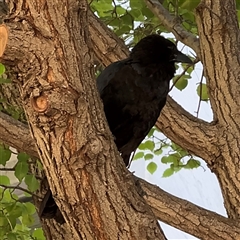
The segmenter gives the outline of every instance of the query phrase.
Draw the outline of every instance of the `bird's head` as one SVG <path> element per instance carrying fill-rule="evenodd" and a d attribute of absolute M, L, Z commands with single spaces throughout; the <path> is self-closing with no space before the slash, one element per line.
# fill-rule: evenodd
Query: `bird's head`
<path fill-rule="evenodd" d="M 130 54 L 130 56 L 134 61 L 138 61 L 139 63 L 144 65 L 153 64 L 165 64 L 179 62 L 187 63 L 192 64 L 192 63 L 191 59 L 184 54 L 178 50 L 175 44 L 169 40 L 159 35 L 155 34 L 146 37 L 140 40 L 135 46 Z"/>

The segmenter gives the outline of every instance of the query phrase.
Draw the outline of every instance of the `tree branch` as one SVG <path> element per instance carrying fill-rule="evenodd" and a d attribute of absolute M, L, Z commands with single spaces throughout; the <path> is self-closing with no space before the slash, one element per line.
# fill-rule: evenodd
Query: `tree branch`
<path fill-rule="evenodd" d="M 158 219 L 164 222 L 181 230 L 189 233 L 201 239 L 207 239 L 211 240 L 222 239 L 222 240 L 229 239 L 237 239 L 237 236 L 240 236 L 240 223 L 239 221 L 226 218 L 218 214 L 195 205 L 187 201 L 174 196 L 164 191 L 158 187 L 148 183 L 144 180 L 137 178 L 143 190 L 146 194 L 145 198 L 147 202 L 152 208 L 154 212 Z"/>
<path fill-rule="evenodd" d="M 218 150 L 215 144 L 213 144 L 214 139 L 213 139 L 217 132 L 217 128 L 214 124 L 210 124 L 193 116 L 186 111 L 172 99 L 169 96 L 168 102 L 161 114 L 161 116 L 158 120 L 156 126 L 172 140 L 196 155 L 206 160 L 209 164 L 214 155 L 210 155 L 210 151 L 217 155 L 218 154 Z M 91 12 L 89 12 L 89 28 L 91 37 L 93 44 L 93 48 L 95 55 L 102 64 L 106 66 L 115 61 L 126 58 L 128 56 L 129 52 L 123 41 L 119 40 L 119 38 Z M 182 125 L 183 122 L 184 128 Z"/>
<path fill-rule="evenodd" d="M 14 186 L 8 185 L 0 184 L 0 188 L 1 187 L 5 189 L 7 189 L 20 190 L 29 194 L 33 196 L 34 196 L 39 199 L 40 198 L 41 200 L 41 197 L 30 191 L 29 190 L 17 185 L 18 186 Z"/>
<path fill-rule="evenodd" d="M 174 17 L 170 15 L 170 14 L 162 5 L 158 0 L 145 0 L 145 2 L 150 10 L 157 16 L 162 24 L 171 32 L 175 35 L 176 39 L 182 42 L 194 50 L 198 57 L 201 59 L 199 43 L 199 39 L 194 35 L 184 29 L 178 20 Z"/>
<path fill-rule="evenodd" d="M 38 155 L 33 138 L 32 139 L 31 134 L 27 125 L 20 122 L 11 117 L 4 113 L 0 112 L 0 132 L 1 132 L 0 136 L 0 140 L 8 145 L 13 147 L 21 151 L 25 152 L 31 156 L 38 157 Z"/>
<path fill-rule="evenodd" d="M 156 123 L 156 126 L 169 138 L 180 146 L 192 153 L 204 159 L 210 166 L 212 160 L 218 158 L 219 152 L 216 135 L 217 131 L 217 127 L 214 122 L 210 123 L 204 121 L 195 117 L 189 113 L 184 109 L 175 101 L 170 97 L 168 97 L 168 101 Z"/>

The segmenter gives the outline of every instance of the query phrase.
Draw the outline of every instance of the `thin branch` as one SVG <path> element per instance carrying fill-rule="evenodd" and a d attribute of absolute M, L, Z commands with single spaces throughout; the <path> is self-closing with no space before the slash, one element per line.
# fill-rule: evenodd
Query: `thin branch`
<path fill-rule="evenodd" d="M 191 153 L 199 157 L 203 158 L 206 162 L 210 164 L 212 159 L 219 157 L 219 151 L 215 135 L 217 131 L 217 126 L 215 122 L 209 123 L 206 122 L 193 116 L 189 113 L 176 102 L 172 98 L 168 97 L 168 100 L 164 108 L 161 113 L 161 116 L 157 119 L 156 125 L 162 132 L 164 134 L 174 142 Z"/>
<path fill-rule="evenodd" d="M 15 171 L 15 167 L 11 168 L 0 168 L 0 171 Z"/>
<path fill-rule="evenodd" d="M 162 24 L 171 32 L 175 35 L 176 39 L 177 39 L 194 50 L 197 55 L 200 60 L 201 58 L 200 51 L 199 40 L 196 36 L 185 30 L 175 17 L 171 16 L 169 12 L 162 5 L 158 0 L 145 0 L 145 2 L 150 10 L 157 16 Z"/>
<path fill-rule="evenodd" d="M 10 186 L 2 184 L 0 184 L 0 188 L 1 187 L 5 189 L 10 189 L 17 190 L 15 189 L 20 190 L 29 194 L 38 198 L 38 199 L 42 199 L 42 198 L 30 191 L 17 185 L 18 186 Z"/>
<path fill-rule="evenodd" d="M 36 150 L 35 143 L 31 136 L 31 134 L 27 125 L 20 122 L 16 120 L 4 113 L 0 112 L 0 132 L 1 132 L 0 136 L 0 140 L 10 146 L 14 147 L 20 151 L 21 151 L 25 152 L 31 156 L 39 157 Z"/>
<path fill-rule="evenodd" d="M 198 118 L 199 114 L 201 103 L 202 99 L 201 101 L 202 95 L 202 84 L 204 75 L 202 70 L 202 74 L 200 84 L 200 91 L 199 96 L 200 94 L 199 99 L 197 110 L 196 112 L 197 114 L 197 116 Z"/>
<path fill-rule="evenodd" d="M 187 71 L 188 69 L 200 61 L 198 60 L 200 59 L 196 58 L 193 63 L 193 65 L 191 64 L 192 65 L 187 65 L 187 68 L 186 66 L 182 73 L 178 76 L 172 86 L 170 87 L 169 92 L 171 91 L 176 84 L 180 79 Z"/>

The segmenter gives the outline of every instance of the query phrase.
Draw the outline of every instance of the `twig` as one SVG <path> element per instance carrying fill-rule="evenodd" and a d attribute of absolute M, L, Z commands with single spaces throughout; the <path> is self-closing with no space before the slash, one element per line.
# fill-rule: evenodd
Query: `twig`
<path fill-rule="evenodd" d="M 183 71 L 176 79 L 170 88 L 169 91 L 169 93 L 180 79 L 186 72 L 191 66 L 192 65 L 188 65 Z"/>
<path fill-rule="evenodd" d="M 203 77 L 204 75 L 202 70 L 202 74 L 200 84 L 200 89 L 199 98 L 198 107 L 196 113 L 197 113 L 197 117 L 198 119 L 200 108 L 201 103 L 202 99 L 201 101 L 202 93 L 202 87 Z"/>
<path fill-rule="evenodd" d="M 11 168 L 0 168 L 0 171 L 15 171 L 15 166 Z"/>
<path fill-rule="evenodd" d="M 170 87 L 169 92 L 171 91 L 176 84 L 180 79 L 186 72 L 189 68 L 199 62 L 199 60 L 197 57 L 193 62 L 193 64 L 187 66 L 183 71 L 176 79 L 172 86 Z"/>
<path fill-rule="evenodd" d="M 30 191 L 26 189 L 19 186 L 9 186 L 2 184 L 0 184 L 0 188 L 1 187 L 5 189 L 12 189 L 17 190 L 15 189 L 20 190 L 29 194 L 36 197 L 36 198 L 41 199 L 42 199 L 42 198 Z"/>

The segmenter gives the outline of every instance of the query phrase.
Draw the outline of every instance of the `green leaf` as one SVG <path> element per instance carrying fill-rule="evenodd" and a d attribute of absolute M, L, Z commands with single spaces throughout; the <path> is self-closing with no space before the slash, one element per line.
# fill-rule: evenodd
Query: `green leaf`
<path fill-rule="evenodd" d="M 129 32 L 131 29 L 132 28 L 127 25 L 122 25 L 122 27 L 121 27 L 116 31 L 114 32 L 119 36 Z"/>
<path fill-rule="evenodd" d="M 168 163 L 175 163 L 177 160 L 177 163 L 180 159 L 181 158 L 179 154 L 177 153 L 173 153 L 175 154 L 170 154 L 169 156 L 165 156 L 161 158 L 161 162 L 165 164 Z"/>
<path fill-rule="evenodd" d="M 146 149 L 145 144 L 145 143 L 141 143 L 138 147 L 139 150 L 145 150 Z"/>
<path fill-rule="evenodd" d="M 18 203 L 14 202 L 13 205 L 14 206 L 13 209 L 8 209 L 10 210 L 9 213 L 10 215 L 16 218 L 20 217 L 22 214 L 22 210 L 23 212 L 22 207 L 22 203 L 16 202 Z"/>
<path fill-rule="evenodd" d="M 175 143 L 173 141 L 171 145 L 171 146 L 174 151 L 179 151 L 177 150 L 181 149 L 181 147 Z"/>
<path fill-rule="evenodd" d="M 4 198 L 2 202 L 1 200 L 1 205 L 0 205 L 2 208 L 3 209 L 4 208 L 7 212 L 11 212 L 15 207 L 16 206 L 16 202 L 9 202 L 5 201 L 5 200 Z"/>
<path fill-rule="evenodd" d="M 121 17 L 121 21 L 122 19 L 123 24 L 128 25 L 131 29 L 133 25 L 133 19 L 131 15 L 127 13 L 128 14 L 126 14 Z"/>
<path fill-rule="evenodd" d="M 8 225 L 9 223 L 8 224 L 8 220 L 4 215 L 0 215 L 0 226 L 2 229 Z"/>
<path fill-rule="evenodd" d="M 8 186 L 9 184 L 10 186 L 10 180 L 7 176 L 3 175 L 0 175 L 0 184 Z"/>
<path fill-rule="evenodd" d="M 186 169 L 193 169 L 199 167 L 201 165 L 200 161 L 194 159 L 189 159 L 191 160 L 188 160 L 187 164 L 183 167 Z"/>
<path fill-rule="evenodd" d="M 186 12 L 182 14 L 180 12 L 181 17 L 186 21 L 183 23 L 189 23 L 191 24 L 187 24 L 189 25 L 188 27 L 190 31 L 192 27 L 195 23 L 195 15 L 191 12 Z"/>
<path fill-rule="evenodd" d="M 155 143 L 152 141 L 149 140 L 144 143 L 145 149 L 150 149 L 148 150 L 153 151 L 155 147 Z"/>
<path fill-rule="evenodd" d="M 6 164 L 8 160 L 9 162 L 11 155 L 11 151 L 7 148 L 6 148 L 2 145 L 0 145 L 0 165 L 1 163 L 4 167 Z"/>
<path fill-rule="evenodd" d="M 141 0 L 135 1 L 137 0 L 130 0 L 130 3 L 129 4 L 131 9 L 142 9 L 145 5 L 145 3 Z"/>
<path fill-rule="evenodd" d="M 144 17 L 139 9 L 133 9 L 128 12 L 132 15 L 130 16 L 133 16 L 135 21 L 143 21 L 144 19 Z"/>
<path fill-rule="evenodd" d="M 172 162 L 168 157 L 169 156 L 164 156 L 161 158 L 161 162 L 165 164 Z"/>
<path fill-rule="evenodd" d="M 143 6 L 141 10 L 143 11 L 141 11 L 143 15 L 147 17 L 148 18 L 153 18 L 154 16 L 154 15 L 151 10 L 149 10 L 145 5 L 144 8 Z"/>
<path fill-rule="evenodd" d="M 149 137 L 153 136 L 155 130 L 154 126 L 149 132 L 147 136 Z"/>
<path fill-rule="evenodd" d="M 103 17 L 108 15 L 112 13 L 110 12 L 113 12 L 113 8 L 112 1 L 110 0 L 103 0 L 99 1 L 93 1 L 91 5 L 91 7 L 93 10 L 93 11 L 98 13 L 99 17 Z"/>
<path fill-rule="evenodd" d="M 175 165 L 174 170 L 175 173 L 181 170 L 182 168 L 182 166 L 176 166 Z"/>
<path fill-rule="evenodd" d="M 161 148 L 154 151 L 155 156 L 156 155 L 160 155 L 164 152 L 163 151 Z"/>
<path fill-rule="evenodd" d="M 28 202 L 23 204 L 25 205 L 24 206 L 26 207 L 28 214 L 32 215 L 36 212 L 36 208 L 35 207 L 32 203 Z"/>
<path fill-rule="evenodd" d="M 187 9 L 189 12 L 194 10 L 198 5 L 200 2 L 200 0 L 179 0 L 178 2 L 178 6 L 182 8 Z"/>
<path fill-rule="evenodd" d="M 12 196 L 9 189 L 6 189 L 2 192 L 3 198 L 1 198 L 1 202 L 0 203 L 3 204 L 7 204 L 5 203 L 9 204 L 9 203 L 14 201 L 14 202 L 16 201 L 12 199 Z M 10 184 L 5 184 L 8 185 Z M 2 189 L 1 187 L 0 189 Z"/>
<path fill-rule="evenodd" d="M 45 240 L 45 239 L 42 228 L 36 228 L 38 229 L 34 229 L 32 236 L 37 240 Z"/>
<path fill-rule="evenodd" d="M 15 173 L 14 173 L 16 177 L 17 177 L 20 182 L 21 182 L 23 178 L 27 175 L 29 168 L 28 164 L 25 162 L 22 161 L 18 162 L 15 168 Z"/>
<path fill-rule="evenodd" d="M 126 13 L 126 9 L 122 7 L 119 5 L 118 6 L 117 5 L 115 9 L 118 15 L 122 15 Z"/>
<path fill-rule="evenodd" d="M 150 160 L 153 159 L 154 155 L 153 157 L 153 154 L 147 153 L 149 154 L 144 155 L 144 159 L 146 160 Z"/>
<path fill-rule="evenodd" d="M 9 215 L 8 218 L 9 224 L 10 222 L 11 229 L 14 229 L 16 225 L 16 220 L 15 216 Z"/>
<path fill-rule="evenodd" d="M 153 162 L 150 162 L 147 167 L 147 169 L 149 172 L 149 173 L 153 174 L 157 169 L 157 164 Z"/>
<path fill-rule="evenodd" d="M 207 89 L 207 85 L 204 83 L 200 83 L 197 88 L 197 93 L 201 100 L 204 101 L 208 101 L 209 98 Z"/>
<path fill-rule="evenodd" d="M 133 160 L 135 160 L 140 159 L 144 157 L 144 152 L 137 152 L 134 156 Z"/>
<path fill-rule="evenodd" d="M 28 187 L 28 189 L 32 192 L 36 191 L 39 187 L 39 183 L 34 175 L 30 174 L 25 177 L 25 182 Z"/>
<path fill-rule="evenodd" d="M 27 214 L 23 214 L 22 217 L 22 223 L 27 226 L 30 226 L 34 224 L 34 219 L 31 215 Z"/>
<path fill-rule="evenodd" d="M 173 79 L 174 86 L 179 90 L 181 91 L 187 87 L 188 83 L 188 81 L 186 75 L 181 76 L 179 80 L 179 75 L 176 75 Z"/>
<path fill-rule="evenodd" d="M 0 64 L 0 75 L 1 75 L 6 72 L 4 71 L 6 70 L 4 65 L 1 63 Z"/>
<path fill-rule="evenodd" d="M 173 168 L 170 168 L 166 169 L 163 173 L 162 177 L 168 177 L 172 175 L 173 175 L 174 171 L 174 169 Z"/>
<path fill-rule="evenodd" d="M 42 228 L 38 228 L 34 230 L 32 236 L 37 240 L 45 240 L 45 238 Z"/>
<path fill-rule="evenodd" d="M 181 157 L 183 157 L 189 154 L 188 153 L 185 149 L 184 149 L 178 145 L 176 143 L 172 142 L 171 146 L 173 150 L 177 152 Z"/>
<path fill-rule="evenodd" d="M 19 161 L 23 162 L 27 162 L 29 159 L 30 158 L 29 155 L 24 152 L 20 152 L 17 157 Z"/>
<path fill-rule="evenodd" d="M 37 160 L 37 168 L 39 171 L 43 170 L 43 166 L 40 160 Z"/>
<path fill-rule="evenodd" d="M 11 232 L 7 234 L 7 239 L 10 240 L 18 240 L 18 233 L 12 232 Z"/>

